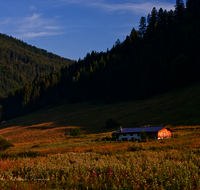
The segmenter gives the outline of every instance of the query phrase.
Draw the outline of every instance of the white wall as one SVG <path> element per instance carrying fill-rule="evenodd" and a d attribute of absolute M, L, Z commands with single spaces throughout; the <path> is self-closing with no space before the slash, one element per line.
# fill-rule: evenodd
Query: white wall
<path fill-rule="evenodd" d="M 139 137 L 138 134 L 132 134 L 134 135 L 126 134 L 126 136 L 123 136 L 123 134 L 120 134 L 118 138 L 118 140 L 120 140 L 124 138 L 129 138 L 127 139 L 132 140 L 130 139 L 134 137 L 136 139 L 141 139 L 140 135 Z"/>

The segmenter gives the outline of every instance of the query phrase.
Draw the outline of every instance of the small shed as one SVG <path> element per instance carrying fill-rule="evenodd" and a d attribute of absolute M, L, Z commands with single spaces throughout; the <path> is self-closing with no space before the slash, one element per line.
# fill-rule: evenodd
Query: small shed
<path fill-rule="evenodd" d="M 148 134 L 149 138 L 156 139 L 154 138 L 158 139 L 171 138 L 171 133 L 174 130 L 166 126 L 162 126 L 160 127 L 149 127 L 131 128 L 120 128 L 120 129 L 117 133 L 118 140 L 124 139 L 131 140 L 134 138 L 138 140 L 142 138 L 138 135 L 142 132 L 140 131 L 144 131 Z"/>

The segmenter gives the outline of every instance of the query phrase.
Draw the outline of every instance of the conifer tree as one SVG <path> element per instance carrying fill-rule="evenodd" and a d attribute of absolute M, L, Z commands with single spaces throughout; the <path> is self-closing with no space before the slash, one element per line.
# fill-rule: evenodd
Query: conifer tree
<path fill-rule="evenodd" d="M 146 18 L 145 17 L 141 17 L 140 21 L 139 30 L 139 35 L 142 39 L 143 38 L 145 37 L 146 29 Z"/>
<path fill-rule="evenodd" d="M 185 12 L 185 8 L 183 0 L 176 0 L 175 11 L 175 21 L 177 25 L 180 25 L 184 23 Z"/>
<path fill-rule="evenodd" d="M 147 36 L 148 40 L 152 42 L 154 39 L 155 35 L 155 31 L 157 23 L 157 11 L 155 7 L 154 7 L 151 12 L 151 14 L 148 14 L 147 21 L 148 24 L 147 29 Z"/>

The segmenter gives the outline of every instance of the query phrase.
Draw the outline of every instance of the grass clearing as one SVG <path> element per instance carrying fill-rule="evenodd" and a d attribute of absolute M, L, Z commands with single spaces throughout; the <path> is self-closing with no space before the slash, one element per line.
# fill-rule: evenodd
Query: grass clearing
<path fill-rule="evenodd" d="M 73 104 L 69 104 L 65 101 L 55 106 L 51 106 L 34 113 L 8 121 L 0 125 L 0 134 L 9 139 L 13 142 L 15 146 L 8 149 L 0 154 L 0 189 L 113 189 L 200 189 L 200 159 L 200 127 L 199 110 L 200 84 L 197 83 L 180 90 L 174 91 L 155 97 L 141 101 L 123 102 L 112 104 L 106 104 L 96 101 Z M 176 131 L 172 133 L 175 138 L 158 140 L 150 139 L 146 142 L 135 142 L 97 141 L 105 136 L 111 138 L 111 134 L 118 129 L 115 128 L 107 129 L 104 124 L 109 117 L 122 124 L 123 127 L 138 127 L 146 125 L 168 125 Z M 80 128 L 83 134 L 79 137 L 70 137 L 70 130 L 74 128 Z"/>
<path fill-rule="evenodd" d="M 91 139 L 97 135 L 87 135 L 85 139 L 70 138 L 63 141 L 52 144 L 41 145 L 30 148 L 22 149 L 11 148 L 0 155 L 0 189 L 200 189 L 200 131 L 187 131 L 185 136 L 182 129 L 176 132 L 179 137 L 168 139 L 154 140 L 149 138 L 148 142 L 140 142 L 102 141 L 92 142 Z M 105 136 L 105 133 L 99 135 L 98 136 Z"/>

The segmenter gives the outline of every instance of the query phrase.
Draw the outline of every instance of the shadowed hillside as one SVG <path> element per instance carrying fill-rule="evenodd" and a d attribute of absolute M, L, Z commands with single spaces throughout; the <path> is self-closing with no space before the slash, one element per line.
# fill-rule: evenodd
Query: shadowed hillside
<path fill-rule="evenodd" d="M 59 142 L 66 139 L 65 133 L 70 131 L 70 129 L 76 127 L 81 128 L 84 134 L 113 132 L 118 128 L 106 128 L 105 123 L 107 119 L 112 118 L 120 123 L 124 127 L 138 127 L 148 125 L 157 125 L 186 126 L 196 126 L 200 125 L 200 121 L 199 117 L 200 111 L 200 82 L 187 87 L 147 99 L 139 101 L 132 101 L 120 103 L 107 104 L 97 101 L 86 102 L 74 104 L 70 104 L 64 100 L 59 104 L 50 106 L 46 108 L 28 115 L 7 121 L 4 123 L 0 124 L 0 133 L 22 146 L 40 143 L 50 144 L 53 142 Z"/>
<path fill-rule="evenodd" d="M 104 52 L 89 52 L 83 60 L 79 59 L 76 63 L 45 76 L 41 76 L 26 84 L 21 88 L 10 93 L 8 97 L 4 99 L 0 99 L 0 104 L 2 107 L 2 120 L 7 120 L 24 115 L 28 114 L 50 105 L 55 104 L 66 99 L 71 103 L 75 103 L 87 101 L 99 101 L 108 103 L 143 100 L 160 94 L 168 92 L 173 89 L 177 89 L 193 83 L 200 81 L 199 73 L 200 65 L 199 53 L 200 49 L 200 18 L 200 5 L 198 0 L 187 0 L 186 6 L 182 0 L 176 1 L 175 10 L 168 11 L 161 8 L 158 10 L 154 7 L 147 17 L 141 17 L 138 31 L 133 28 L 129 36 L 121 43 L 118 39 L 113 48 Z M 149 108 L 150 106 L 144 106 Z"/>
<path fill-rule="evenodd" d="M 22 87 L 26 82 L 31 81 L 35 78 L 39 77 L 41 75 L 45 75 L 49 74 L 58 70 L 63 66 L 64 67 L 72 63 L 73 61 L 61 57 L 42 49 L 27 44 L 22 41 L 16 39 L 0 33 L 0 96 L 7 96 L 11 90 L 17 89 Z"/>

